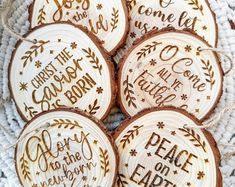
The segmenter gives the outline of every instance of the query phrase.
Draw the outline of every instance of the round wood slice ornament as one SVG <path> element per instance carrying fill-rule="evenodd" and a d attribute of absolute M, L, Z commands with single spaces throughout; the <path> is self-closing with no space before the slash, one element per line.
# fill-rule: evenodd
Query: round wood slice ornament
<path fill-rule="evenodd" d="M 144 111 L 129 120 L 125 121 L 114 134 L 116 145 L 117 143 L 120 159 L 118 175 L 115 187 L 121 187 L 125 186 L 138 187 L 162 186 L 175 187 L 207 186 L 214 187 L 222 187 L 222 178 L 219 169 L 220 154 L 215 142 L 210 133 L 204 130 L 186 128 L 185 124 L 192 126 L 200 125 L 196 119 L 185 112 L 175 108 L 165 108 L 161 109 L 152 109 Z"/>
<path fill-rule="evenodd" d="M 217 54 L 211 51 L 201 51 L 201 49 L 210 47 L 198 36 L 185 31 L 178 31 L 174 29 L 164 29 L 160 31 L 152 31 L 137 42 L 126 54 L 119 65 L 119 79 L 118 83 L 119 89 L 119 100 L 121 108 L 125 114 L 132 116 L 144 109 L 152 107 L 173 106 L 182 108 L 195 115 L 198 119 L 203 120 L 209 116 L 219 101 L 222 94 L 223 80 L 223 72 Z"/>
<path fill-rule="evenodd" d="M 129 10 L 130 20 L 130 31 L 128 35 L 125 48 L 129 48 L 135 40 L 153 29 L 161 29 L 167 27 L 173 27 L 181 30 L 186 28 L 192 30 L 205 39 L 209 44 L 213 46 L 217 46 L 218 34 L 218 30 L 216 21 L 215 16 L 211 9 L 207 0 L 161 0 L 157 1 L 153 0 L 127 0 Z M 126 50 L 124 49 L 120 49 L 115 59 L 117 63 Z"/>
<path fill-rule="evenodd" d="M 100 187 L 107 186 L 111 186 L 115 183 L 117 169 L 118 159 L 115 146 L 113 141 L 108 134 L 101 123 L 89 116 L 87 116 L 83 113 L 69 109 L 58 109 L 52 111 L 43 113 L 33 119 L 27 124 L 19 137 L 20 141 L 17 145 L 15 152 L 16 168 L 20 181 L 24 187 L 32 187 L 53 186 L 60 187 L 69 186 L 73 187 L 84 186 Z"/>
<path fill-rule="evenodd" d="M 38 27 L 25 36 L 31 40 L 36 39 L 37 43 L 32 43 L 23 41 L 18 43 L 12 57 L 11 63 L 9 69 L 9 84 L 11 92 L 20 113 L 24 120 L 29 120 L 42 111 L 54 109 L 64 106 L 78 108 L 87 112 L 93 115 L 99 119 L 105 118 L 108 114 L 113 104 L 115 96 L 116 88 L 114 80 L 114 74 L 113 65 L 108 56 L 104 53 L 103 49 L 92 34 L 87 35 L 87 31 L 67 23 L 57 23 Z"/>
<path fill-rule="evenodd" d="M 83 25 L 94 34 L 101 40 L 104 47 L 112 56 L 116 51 L 125 41 L 129 26 L 128 21 L 128 12 L 125 0 L 113 0 L 108 2 L 104 0 L 96 0 L 92 1 L 88 0 L 51 0 L 53 1 L 45 0 L 34 0 L 29 10 L 30 14 L 30 22 L 32 28 L 46 23 L 51 23 L 63 21 L 70 21 L 76 25 Z"/>

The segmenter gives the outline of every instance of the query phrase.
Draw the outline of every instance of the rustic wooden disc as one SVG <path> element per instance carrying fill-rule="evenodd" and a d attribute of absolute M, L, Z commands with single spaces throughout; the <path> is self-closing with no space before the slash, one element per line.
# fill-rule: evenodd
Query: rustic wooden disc
<path fill-rule="evenodd" d="M 85 115 L 84 113 L 67 109 L 58 109 L 53 111 L 42 113 L 27 124 L 19 137 L 20 141 L 17 145 L 15 152 L 16 168 L 19 178 L 23 186 L 28 187 L 55 186 L 57 187 L 71 186 L 87 186 L 97 187 L 106 186 L 111 186 L 115 183 L 118 162 L 116 149 L 113 141 L 100 122 L 94 119 L 90 116 Z"/>
<path fill-rule="evenodd" d="M 200 51 L 200 49 L 210 47 L 200 37 L 185 31 L 179 31 L 172 29 L 164 29 L 160 31 L 152 31 L 136 43 L 126 54 L 119 65 L 119 79 L 118 83 L 119 89 L 119 99 L 121 108 L 127 115 L 132 116 L 144 109 L 152 107 L 173 106 L 182 108 L 195 115 L 198 119 L 203 120 L 209 116 L 219 101 L 222 94 L 223 80 L 223 72 L 217 56 L 213 51 Z"/>
<path fill-rule="evenodd" d="M 160 109 L 151 109 L 142 112 L 131 119 L 124 122 L 114 135 L 116 144 L 117 143 L 120 159 L 118 175 L 115 187 L 121 187 L 125 186 L 138 187 L 142 186 L 147 187 L 153 186 L 184 187 L 200 186 L 217 187 L 222 187 L 222 178 L 219 169 L 220 154 L 215 142 L 210 133 L 205 130 L 191 129 L 185 127 L 185 124 L 192 126 L 200 125 L 196 119 L 187 113 L 175 108 L 164 108 Z"/>
<path fill-rule="evenodd" d="M 207 0 L 161 0 L 157 1 L 153 0 L 127 0 L 129 10 L 130 20 L 130 31 L 128 35 L 125 48 L 129 48 L 135 40 L 153 29 L 161 29 L 167 27 L 173 27 L 181 30 L 186 28 L 192 30 L 205 39 L 209 44 L 213 46 L 217 46 L 218 36 L 218 30 L 215 15 L 212 11 Z M 126 50 L 121 48 L 114 60 L 118 63 L 121 57 Z"/>
<path fill-rule="evenodd" d="M 127 34 L 129 26 L 128 17 L 128 12 L 125 0 L 114 0 L 108 2 L 104 0 L 99 1 L 81 0 L 75 0 L 71 1 L 65 0 L 54 0 L 50 1 L 46 0 L 34 0 L 29 10 L 30 16 L 30 22 L 32 28 L 46 23 L 51 23 L 63 21 L 70 21 L 76 25 L 82 25 L 86 27 L 101 40 L 104 47 L 112 56 L 116 51 L 125 41 Z"/>
<path fill-rule="evenodd" d="M 21 115 L 26 121 L 30 119 L 40 112 L 57 108 L 62 106 L 77 107 L 93 115 L 99 119 L 105 118 L 108 114 L 114 101 L 116 89 L 114 78 L 114 72 L 112 63 L 109 58 L 104 52 L 102 48 L 93 35 L 87 35 L 88 31 L 82 29 L 82 27 L 76 27 L 71 24 L 65 23 L 57 23 L 38 27 L 25 36 L 31 40 L 36 39 L 38 43 L 32 43 L 24 41 L 18 43 L 12 57 L 11 64 L 9 68 L 9 86 L 14 99 Z"/>

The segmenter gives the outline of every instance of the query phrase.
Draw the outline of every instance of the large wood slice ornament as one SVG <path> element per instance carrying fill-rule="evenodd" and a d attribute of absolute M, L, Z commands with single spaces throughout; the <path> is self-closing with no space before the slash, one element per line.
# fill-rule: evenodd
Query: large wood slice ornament
<path fill-rule="evenodd" d="M 70 21 L 76 25 L 83 25 L 94 34 L 102 41 L 104 47 L 109 53 L 113 55 L 119 47 L 123 44 L 127 34 L 129 26 L 128 21 L 128 12 L 125 0 L 114 0 L 110 1 L 102 0 L 95 0 L 93 1 L 87 0 L 34 0 L 29 10 L 30 14 L 30 22 L 32 28 L 46 23 L 51 23 L 63 21 Z"/>
<path fill-rule="evenodd" d="M 211 51 L 201 51 L 200 49 L 210 47 L 200 37 L 185 31 L 179 31 L 172 29 L 164 29 L 160 31 L 153 31 L 146 35 L 129 50 L 121 61 L 119 68 L 119 79 L 118 83 L 119 89 L 119 99 L 120 105 L 124 113 L 130 116 L 134 115 L 146 108 L 168 106 L 180 107 L 195 115 L 198 119 L 202 120 L 208 117 L 218 102 L 222 94 L 223 80 L 223 72 L 217 55 Z"/>
<path fill-rule="evenodd" d="M 218 34 L 218 30 L 216 21 L 215 16 L 211 9 L 207 0 L 149 0 L 127 0 L 129 10 L 130 20 L 130 31 L 128 35 L 125 48 L 129 48 L 135 40 L 153 29 L 161 29 L 167 27 L 173 27 L 181 30 L 186 28 L 192 30 L 205 39 L 209 44 L 213 46 L 217 46 Z M 118 63 L 125 50 L 124 49 L 120 49 L 117 56 L 115 57 L 115 61 Z"/>
<path fill-rule="evenodd" d="M 9 84 L 11 92 L 21 115 L 25 120 L 29 120 L 41 111 L 45 111 L 57 108 L 62 106 L 77 107 L 93 115 L 99 119 L 105 118 L 108 114 L 112 106 L 116 89 L 114 79 L 114 72 L 112 64 L 109 58 L 104 52 L 102 48 L 93 35 L 87 35 L 87 31 L 67 23 L 57 23 L 55 24 L 45 25 L 35 29 L 26 36 L 30 40 L 36 39 L 38 41 L 34 44 L 29 42 L 20 42 L 16 45 L 16 49 L 13 54 L 9 70 Z"/>
<path fill-rule="evenodd" d="M 20 181 L 24 187 L 47 187 L 51 186 L 60 187 L 89 187 L 87 186 L 98 187 L 113 186 L 116 178 L 118 159 L 116 149 L 113 141 L 107 133 L 102 124 L 90 116 L 87 116 L 80 112 L 67 109 L 59 109 L 41 114 L 27 124 L 19 137 L 20 141 L 17 145 L 15 152 L 16 168 Z"/>
<path fill-rule="evenodd" d="M 200 125 L 196 119 L 185 112 L 175 108 L 164 108 L 160 110 L 156 109 L 145 110 L 133 118 L 124 122 L 114 134 L 116 145 L 117 143 L 120 159 L 118 175 L 115 187 L 151 187 L 155 186 L 180 187 L 222 187 L 222 178 L 219 169 L 220 154 L 215 142 L 210 133 L 204 130 L 185 128 L 185 124 L 192 126 Z"/>

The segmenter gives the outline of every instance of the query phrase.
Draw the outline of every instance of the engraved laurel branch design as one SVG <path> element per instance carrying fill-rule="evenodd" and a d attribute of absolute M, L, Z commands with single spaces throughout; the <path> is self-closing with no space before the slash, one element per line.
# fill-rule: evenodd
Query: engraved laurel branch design
<path fill-rule="evenodd" d="M 136 4 L 136 0 L 127 0 L 127 6 L 130 11 L 131 11 Z"/>
<path fill-rule="evenodd" d="M 199 4 L 198 0 L 184 0 L 189 2 L 187 3 L 192 6 L 193 6 L 194 11 L 195 10 L 199 10 L 200 11 L 202 15 L 204 15 L 203 10 L 203 6 Z"/>
<path fill-rule="evenodd" d="M 211 87 L 211 91 L 215 83 L 214 74 L 214 72 L 212 68 L 212 64 L 211 66 L 209 59 L 207 62 L 202 59 L 201 60 L 201 61 L 204 66 L 205 67 L 202 67 L 204 71 L 205 69 L 206 73 L 203 74 L 207 77 L 206 80 L 209 84 L 210 82 Z"/>
<path fill-rule="evenodd" d="M 124 136 L 121 140 L 120 142 L 122 143 L 122 148 L 124 149 L 127 144 L 130 144 L 130 141 L 134 139 L 136 135 L 137 137 L 139 134 L 139 129 L 140 129 L 144 126 L 142 125 L 140 126 L 133 126 L 133 129 L 129 130 L 125 136 L 124 134 Z"/>
<path fill-rule="evenodd" d="M 117 186 L 120 187 L 124 187 L 129 184 L 128 183 L 126 180 L 126 176 L 123 174 L 118 174 L 117 177 Z"/>
<path fill-rule="evenodd" d="M 152 52 L 156 50 L 156 46 L 160 44 L 162 44 L 162 42 L 158 42 L 154 41 L 154 42 L 151 43 L 153 44 L 149 44 L 144 47 L 145 48 L 139 49 L 141 50 L 137 53 L 138 59 L 137 58 L 138 62 L 141 58 L 146 57 L 146 55 L 151 53 Z"/>
<path fill-rule="evenodd" d="M 136 104 L 134 102 L 136 99 L 134 95 L 134 91 L 132 90 L 134 86 L 130 83 L 129 82 L 129 77 L 127 74 L 127 77 L 125 81 L 123 83 L 124 88 L 125 86 L 124 93 L 125 97 L 126 95 L 126 101 L 128 101 L 128 105 L 129 107 L 132 106 L 135 108 L 137 108 Z"/>
<path fill-rule="evenodd" d="M 87 48 L 89 49 L 81 49 L 86 53 L 86 57 L 90 59 L 90 63 L 94 65 L 92 67 L 97 70 L 99 71 L 100 75 L 102 75 L 102 65 L 100 65 L 100 62 L 98 58 L 95 53 L 90 49 L 92 48 Z"/>
<path fill-rule="evenodd" d="M 186 128 L 179 128 L 179 130 L 183 132 L 185 137 L 188 137 L 189 139 L 189 141 L 193 142 L 193 145 L 197 147 L 201 147 L 202 148 L 205 153 L 206 151 L 206 145 L 205 141 L 202 141 L 200 136 L 198 135 L 200 134 L 194 133 L 196 132 L 192 129 Z"/>
<path fill-rule="evenodd" d="M 114 8 L 113 9 L 111 21 L 111 28 L 112 26 L 111 32 L 112 32 L 117 28 L 117 24 L 119 20 L 119 10 L 118 10 Z"/>
<path fill-rule="evenodd" d="M 23 153 L 23 155 L 20 159 L 20 163 L 21 163 L 20 167 L 22 171 L 22 173 L 24 177 L 24 179 L 29 179 L 27 180 L 31 181 L 31 174 L 29 170 L 29 165 L 27 160 L 25 160 L 24 155 Z"/>
<path fill-rule="evenodd" d="M 109 159 L 108 152 L 107 150 L 103 150 L 100 146 L 99 150 L 100 150 L 101 167 L 101 168 L 104 172 L 104 177 L 106 177 L 106 176 L 109 171 Z"/>
<path fill-rule="evenodd" d="M 24 102 L 25 112 L 29 113 L 30 117 L 32 118 L 38 113 L 35 109 L 34 111 L 34 107 L 30 107 L 25 103 Z"/>
<path fill-rule="evenodd" d="M 24 56 L 20 59 L 23 60 L 24 60 L 23 67 L 25 67 L 26 66 L 28 62 L 32 62 L 33 61 L 33 57 L 37 57 L 39 55 L 37 54 L 43 53 L 44 49 L 44 45 L 48 43 L 49 43 L 49 39 L 48 41 L 39 40 L 41 41 L 37 41 L 37 43 L 31 46 L 29 50 L 25 52 Z"/>
<path fill-rule="evenodd" d="M 89 104 L 88 108 L 90 109 L 86 110 L 84 111 L 87 112 L 92 115 L 95 115 L 100 108 L 100 106 L 98 104 L 98 99 L 96 99 L 93 104 Z"/>
<path fill-rule="evenodd" d="M 73 130 L 75 128 L 82 128 L 82 127 L 78 122 L 74 120 L 75 121 L 72 121 L 68 119 L 55 119 L 52 121 L 54 121 L 51 125 L 51 127 L 63 128 L 65 129 L 70 128 L 68 129 Z"/>
<path fill-rule="evenodd" d="M 45 5 L 39 10 L 38 21 L 38 25 L 44 24 L 45 22 L 45 18 L 46 12 L 44 11 Z"/>

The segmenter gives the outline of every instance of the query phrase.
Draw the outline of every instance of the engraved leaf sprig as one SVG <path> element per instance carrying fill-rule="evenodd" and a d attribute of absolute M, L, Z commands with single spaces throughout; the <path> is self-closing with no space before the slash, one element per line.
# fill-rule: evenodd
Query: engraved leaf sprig
<path fill-rule="evenodd" d="M 126 96 L 126 100 L 128 103 L 129 108 L 131 106 L 133 106 L 134 108 L 138 108 L 137 107 L 134 101 L 136 101 L 136 99 L 134 95 L 134 91 L 132 90 L 134 86 L 130 83 L 129 82 L 129 77 L 127 74 L 127 77 L 125 81 L 123 83 L 124 88 L 125 86 L 124 91 L 124 95 Z"/>
<path fill-rule="evenodd" d="M 136 0 L 127 0 L 127 6 L 129 10 L 132 10 L 133 8 L 136 4 Z"/>
<path fill-rule="evenodd" d="M 214 72 L 212 68 L 212 64 L 211 66 L 209 59 L 208 61 L 204 61 L 202 58 L 201 61 L 204 66 L 205 67 L 202 67 L 204 71 L 205 69 L 206 73 L 203 74 L 207 77 L 206 80 L 209 84 L 210 82 L 211 89 L 211 91 L 215 83 L 214 74 Z"/>
<path fill-rule="evenodd" d="M 137 58 L 138 62 L 141 58 L 146 57 L 146 55 L 151 53 L 152 52 L 156 50 L 157 45 L 163 44 L 161 43 L 163 42 L 158 42 L 154 41 L 154 42 L 151 43 L 153 44 L 149 44 L 147 45 L 143 48 L 137 53 L 138 59 Z"/>
<path fill-rule="evenodd" d="M 21 163 L 20 167 L 22 171 L 22 173 L 24 177 L 24 179 L 29 179 L 27 180 L 31 181 L 31 174 L 29 170 L 29 165 L 27 160 L 25 160 L 24 155 L 23 153 L 23 155 L 20 159 L 20 163 Z"/>
<path fill-rule="evenodd" d="M 98 99 L 96 99 L 93 104 L 89 104 L 88 108 L 90 109 L 88 110 L 84 110 L 87 112 L 92 115 L 95 115 L 100 108 L 100 106 L 98 104 Z"/>
<path fill-rule="evenodd" d="M 137 136 L 139 135 L 139 129 L 140 129 L 144 126 L 142 125 L 140 126 L 134 126 L 133 129 L 129 130 L 125 136 L 124 134 L 124 136 L 121 140 L 120 142 L 122 143 L 122 148 L 124 149 L 127 144 L 130 144 L 131 140 L 132 140 Z"/>
<path fill-rule="evenodd" d="M 55 119 L 52 121 L 54 121 L 51 125 L 51 127 L 63 128 L 65 129 L 70 128 L 68 129 L 73 130 L 75 128 L 82 128 L 82 126 L 75 120 L 73 121 L 69 119 Z"/>
<path fill-rule="evenodd" d="M 45 41 L 41 40 L 39 41 L 37 41 L 37 43 L 31 46 L 29 50 L 25 52 L 24 56 L 20 59 L 23 60 L 24 60 L 23 67 L 25 67 L 26 66 L 28 62 L 32 62 L 34 57 L 35 57 L 39 56 L 37 55 L 44 52 L 44 45 L 48 43 L 49 43 L 49 41 Z"/>
<path fill-rule="evenodd" d="M 45 22 L 45 18 L 46 12 L 44 11 L 45 5 L 39 10 L 38 23 L 38 25 L 44 24 Z"/>
<path fill-rule="evenodd" d="M 205 141 L 202 141 L 200 136 L 192 129 L 187 128 L 183 127 L 185 128 L 179 128 L 179 130 L 183 132 L 185 137 L 189 138 L 189 141 L 193 142 L 193 145 L 197 147 L 201 147 L 205 153 L 206 151 L 206 145 Z"/>
<path fill-rule="evenodd" d="M 117 186 L 119 187 L 123 187 L 128 186 L 128 182 L 126 180 L 126 176 L 125 175 L 120 173 L 120 174 L 117 175 Z"/>
<path fill-rule="evenodd" d="M 100 62 L 98 58 L 95 53 L 90 49 L 92 48 L 87 48 L 89 49 L 81 49 L 86 53 L 86 57 L 90 59 L 90 63 L 94 65 L 92 67 L 97 70 L 99 71 L 100 75 L 102 75 L 102 71 L 101 73 L 103 67 L 102 66 L 101 64 L 100 66 Z"/>
<path fill-rule="evenodd" d="M 38 113 L 35 109 L 34 111 L 34 107 L 30 107 L 25 103 L 24 102 L 25 112 L 29 113 L 30 117 L 32 118 Z"/>
<path fill-rule="evenodd" d="M 111 28 L 112 26 L 111 32 L 113 32 L 117 27 L 117 26 L 119 19 L 119 10 L 114 8 L 113 9 L 111 21 Z"/>
<path fill-rule="evenodd" d="M 189 2 L 187 3 L 192 6 L 194 10 L 199 10 L 200 11 L 202 15 L 204 15 L 203 10 L 203 6 L 199 4 L 198 0 L 184 0 Z"/>
<path fill-rule="evenodd" d="M 99 150 L 100 150 L 101 167 L 101 168 L 104 172 L 104 176 L 105 178 L 110 169 L 109 168 L 109 159 L 108 152 L 107 150 L 103 150 L 100 146 Z"/>

